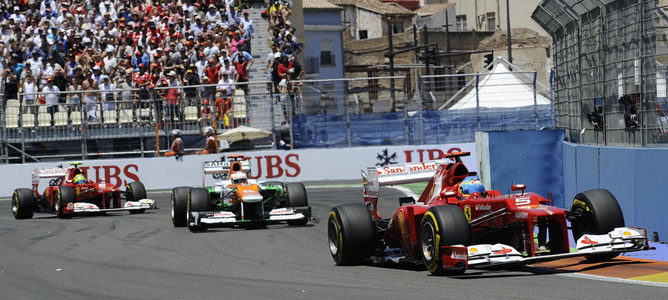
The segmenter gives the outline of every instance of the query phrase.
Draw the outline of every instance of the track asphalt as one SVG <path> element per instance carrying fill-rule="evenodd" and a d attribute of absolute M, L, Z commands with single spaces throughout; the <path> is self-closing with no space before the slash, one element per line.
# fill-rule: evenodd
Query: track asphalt
<path fill-rule="evenodd" d="M 171 223 L 169 194 L 163 193 L 148 195 L 156 198 L 161 209 L 138 215 L 131 215 L 126 212 L 110 213 L 105 216 L 76 217 L 64 220 L 48 215 L 38 215 L 28 220 L 15 220 L 11 215 L 11 201 L 0 201 L 0 299 L 88 299 L 92 298 L 127 299 L 237 299 L 241 298 L 300 299 L 402 299 L 417 296 L 425 298 L 548 299 L 612 298 L 617 299 L 664 299 L 668 293 L 666 280 L 659 278 L 667 270 L 666 263 L 624 257 L 599 265 L 588 264 L 578 259 L 563 260 L 554 265 L 530 266 L 512 270 L 489 271 L 469 270 L 464 276 L 448 277 L 434 277 L 422 268 L 411 265 L 366 265 L 343 267 L 335 266 L 328 251 L 326 219 L 331 207 L 342 203 L 361 203 L 361 187 L 327 187 L 306 185 L 315 221 L 304 227 L 273 225 L 265 229 L 215 229 L 195 234 L 184 228 L 174 228 Z M 380 200 L 381 215 L 389 217 L 399 204 L 397 200 Z M 397 199 L 403 194 L 395 189 L 381 188 L 381 198 Z"/>

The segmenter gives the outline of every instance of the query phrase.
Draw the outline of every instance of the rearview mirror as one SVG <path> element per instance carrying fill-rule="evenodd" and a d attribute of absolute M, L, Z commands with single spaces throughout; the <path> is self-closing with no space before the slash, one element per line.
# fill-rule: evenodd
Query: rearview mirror
<path fill-rule="evenodd" d="M 526 184 L 513 184 L 511 187 L 511 191 L 515 192 L 516 191 L 522 191 L 522 194 L 526 188 Z"/>

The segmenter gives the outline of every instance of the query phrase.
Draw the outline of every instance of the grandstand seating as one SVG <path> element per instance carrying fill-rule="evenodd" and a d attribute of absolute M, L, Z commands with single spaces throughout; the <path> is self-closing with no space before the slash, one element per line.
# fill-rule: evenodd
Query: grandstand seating
<path fill-rule="evenodd" d="M 27 128 L 31 128 L 35 126 L 35 115 L 30 113 L 26 113 L 22 114 L 22 127 Z"/>
<path fill-rule="evenodd" d="M 104 124 L 113 124 L 117 123 L 117 112 L 114 110 L 105 110 L 107 111 L 103 111 L 103 116 Z"/>
<path fill-rule="evenodd" d="M 60 111 L 55 113 L 54 116 L 55 122 L 55 126 L 64 126 L 68 125 L 68 115 L 67 110 L 60 110 Z"/>
<path fill-rule="evenodd" d="M 185 120 L 188 121 L 194 121 L 198 119 L 197 108 L 196 106 L 186 106 L 184 110 Z"/>
<path fill-rule="evenodd" d="M 133 121 L 133 113 L 132 109 L 121 109 L 119 115 L 119 123 L 125 124 L 126 123 L 132 123 Z"/>
<path fill-rule="evenodd" d="M 51 116 L 49 113 L 43 112 L 41 112 L 37 114 L 38 127 L 47 127 L 51 126 Z"/>

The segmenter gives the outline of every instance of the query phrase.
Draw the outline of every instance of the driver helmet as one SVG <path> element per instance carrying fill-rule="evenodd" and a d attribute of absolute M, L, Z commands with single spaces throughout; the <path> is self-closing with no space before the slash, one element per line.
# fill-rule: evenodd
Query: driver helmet
<path fill-rule="evenodd" d="M 86 179 L 83 174 L 82 175 L 81 173 L 74 176 L 73 180 L 75 184 L 82 184 L 86 183 Z"/>
<path fill-rule="evenodd" d="M 461 183 L 459 187 L 459 194 L 463 196 L 467 196 L 471 195 L 475 193 L 479 193 L 484 196 L 485 190 L 484 185 L 480 182 L 480 178 L 477 176 L 467 176 Z"/>
<path fill-rule="evenodd" d="M 243 172 L 236 172 L 231 175 L 231 177 L 232 183 L 237 184 L 246 183 L 247 181 L 247 177 L 245 173 Z"/>

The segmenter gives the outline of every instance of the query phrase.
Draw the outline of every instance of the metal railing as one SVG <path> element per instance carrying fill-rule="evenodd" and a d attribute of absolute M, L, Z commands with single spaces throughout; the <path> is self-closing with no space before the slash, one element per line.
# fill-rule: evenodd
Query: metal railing
<path fill-rule="evenodd" d="M 497 74 L 468 74 L 425 76 L 412 80 L 407 77 L 350 78 L 333 80 L 302 80 L 283 85 L 270 82 L 254 82 L 235 85 L 235 91 L 229 96 L 218 84 L 191 86 L 161 87 L 149 90 L 132 89 L 107 91 L 81 91 L 56 93 L 60 102 L 54 105 L 33 103 L 20 94 L 5 103 L 2 109 L 3 162 L 21 162 L 52 159 L 139 156 L 152 156 L 165 150 L 171 144 L 169 133 L 172 129 L 180 129 L 187 148 L 196 149 L 204 146 L 205 139 L 199 129 L 206 125 L 215 127 L 218 133 L 243 125 L 270 131 L 274 135 L 258 142 L 265 147 L 273 147 L 280 140 L 291 141 L 294 148 L 317 147 L 343 147 L 388 144 L 396 145 L 457 142 L 471 142 L 475 130 L 531 129 L 554 126 L 551 106 L 536 101 L 550 96 L 535 82 L 536 72 L 515 72 Z M 470 99 L 470 84 L 480 87 L 478 96 L 488 100 L 490 88 L 498 97 L 503 89 L 524 89 L 526 105 L 519 107 L 489 108 L 485 99 L 465 107 L 455 107 Z M 170 89 L 177 89 L 181 92 L 178 101 L 165 98 Z M 509 76 L 517 79 L 511 82 L 495 82 L 493 78 Z M 448 85 L 462 82 L 464 76 L 464 86 Z M 452 89 L 451 95 L 443 92 Z M 393 80 L 395 89 L 391 89 Z"/>

